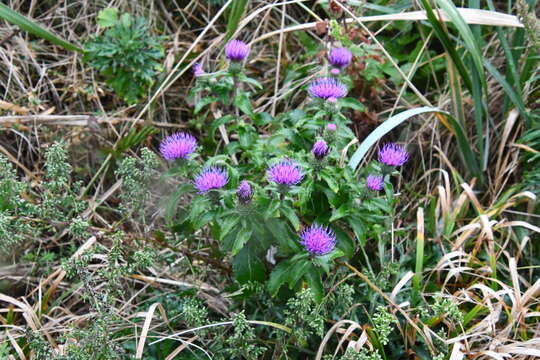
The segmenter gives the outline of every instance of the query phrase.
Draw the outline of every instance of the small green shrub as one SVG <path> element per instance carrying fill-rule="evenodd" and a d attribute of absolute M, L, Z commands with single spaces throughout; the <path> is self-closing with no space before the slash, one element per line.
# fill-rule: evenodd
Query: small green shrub
<path fill-rule="evenodd" d="M 101 11 L 98 16 L 98 24 L 102 27 L 108 29 L 102 34 L 94 37 L 87 41 L 84 47 L 84 60 L 92 67 L 101 73 L 106 79 L 106 83 L 112 87 L 115 92 L 129 104 L 135 104 L 140 98 L 144 96 L 149 86 L 153 84 L 157 75 L 162 71 L 161 58 L 165 55 L 161 43 L 162 37 L 152 36 L 144 18 L 140 17 L 134 18 L 126 13 L 119 17 L 117 9 L 109 8 Z"/>

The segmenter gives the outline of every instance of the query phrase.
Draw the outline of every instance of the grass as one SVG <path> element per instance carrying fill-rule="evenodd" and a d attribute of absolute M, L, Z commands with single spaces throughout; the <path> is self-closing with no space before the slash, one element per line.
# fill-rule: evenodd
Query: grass
<path fill-rule="evenodd" d="M 185 178 L 152 178 L 152 196 L 144 205 L 144 218 L 127 218 L 118 212 L 122 181 L 113 174 L 123 158 L 130 156 L 140 159 L 138 148 L 146 145 L 156 151 L 161 137 L 174 131 L 188 129 L 204 138 L 210 126 L 203 114 L 193 114 L 193 102 L 187 95 L 194 82 L 190 70 L 197 61 L 224 70 L 219 54 L 226 39 L 240 37 L 253 46 L 246 72 L 262 82 L 262 90 L 251 89 L 253 111 L 276 114 L 305 106 L 305 94 L 300 89 L 316 75 L 313 68 L 324 57 L 307 58 L 306 52 L 319 53 L 326 39 L 313 26 L 329 14 L 316 2 L 293 0 L 276 3 L 230 0 L 214 5 L 205 1 L 114 2 L 122 12 L 146 16 L 155 34 L 166 35 L 164 69 L 142 103 L 130 107 L 112 93 L 74 50 L 98 30 L 94 21 L 105 2 L 11 2 L 1 6 L 33 19 L 43 30 L 26 33 L 9 22 L 0 23 L 0 90 L 0 149 L 29 188 L 25 194 L 30 200 L 43 192 L 45 147 L 60 139 L 68 142 L 75 180 L 84 181 L 79 196 L 86 206 L 81 216 L 90 223 L 90 236 L 83 240 L 73 240 L 66 224 L 56 224 L 49 236 L 29 241 L 28 245 L 3 259 L 0 268 L 0 340 L 0 354 L 7 359 L 40 359 L 37 349 L 30 351 L 28 330 L 34 330 L 58 353 L 64 352 L 61 337 L 75 328 L 89 329 L 96 311 L 85 298 L 85 276 L 73 281 L 62 265 L 91 253 L 86 270 L 91 275 L 113 264 L 113 232 L 120 229 L 126 233 L 118 263 L 128 263 L 132 252 L 151 246 L 161 261 L 117 277 L 120 294 L 115 294 L 109 328 L 111 340 L 137 359 L 206 358 L 215 347 L 242 348 L 225 341 L 233 334 L 231 315 L 243 310 L 258 336 L 254 344 L 270 347 L 267 358 L 283 356 L 282 345 L 291 345 L 291 358 L 340 358 L 347 348 L 378 348 L 385 359 L 432 358 L 444 352 L 444 359 L 532 359 L 540 357 L 537 312 L 540 292 L 537 199 L 536 190 L 522 180 L 527 153 L 540 150 L 520 143 L 521 134 L 538 128 L 537 96 L 539 89 L 538 58 L 530 36 L 530 25 L 523 28 L 472 25 L 451 1 L 421 2 L 428 19 L 414 22 L 413 30 L 401 30 L 402 23 L 360 21 L 385 9 L 404 19 L 417 8 L 398 9 L 395 4 L 382 2 L 360 9 L 335 2 L 348 19 L 347 29 L 361 35 L 374 49 L 370 56 L 381 58 L 382 75 L 373 83 L 356 76 L 350 93 L 369 93 L 380 102 L 365 102 L 368 112 L 350 111 L 351 118 L 366 120 L 369 111 L 376 115 L 370 136 L 353 123 L 354 138 L 342 152 L 342 162 L 355 169 L 376 156 L 373 146 L 385 136 L 411 145 L 414 166 L 406 168 L 396 186 L 399 190 L 398 203 L 391 223 L 383 223 L 381 235 L 390 240 L 377 247 L 373 238 L 348 262 L 342 261 L 326 280 L 327 298 L 337 297 L 340 284 L 351 284 L 357 291 L 355 301 L 341 313 L 324 316 L 324 333 L 295 343 L 296 329 L 283 314 L 287 301 L 240 297 L 258 292 L 247 285 L 237 286 L 231 275 L 236 265 L 214 237 L 210 226 L 182 238 L 167 225 L 161 200 Z M 382 345 L 372 320 L 375 303 L 384 305 L 397 322 L 392 344 Z M 417 36 L 422 45 L 412 61 L 397 60 L 390 43 L 406 36 Z M 209 313 L 202 324 L 190 323 L 181 311 L 188 297 L 198 298 Z M 240 141 L 237 132 L 222 124 L 213 139 L 215 154 L 222 153 L 227 144 Z M 432 312 L 438 296 L 457 307 L 462 317 L 460 321 Z M 487 9 L 516 14 L 513 4 L 487 2 Z M 183 207 L 191 198 L 180 193 L 168 208 Z M 262 137 L 272 136 L 272 124 L 256 127 Z M 269 302 L 274 302 L 276 318 L 265 317 Z M 400 265 L 396 274 L 380 275 L 393 264 Z M 212 109 L 206 117 L 219 119 L 220 109 Z M 441 9 L 448 15 L 448 23 L 437 19 Z M 104 282 L 95 286 L 98 293 L 106 287 Z M 445 69 L 436 70 L 441 60 Z M 82 347 L 83 340 L 71 339 Z"/>

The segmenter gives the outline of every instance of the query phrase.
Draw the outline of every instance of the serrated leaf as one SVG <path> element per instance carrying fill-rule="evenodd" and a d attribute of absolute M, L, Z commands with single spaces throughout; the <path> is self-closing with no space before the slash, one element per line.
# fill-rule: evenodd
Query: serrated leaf
<path fill-rule="evenodd" d="M 225 216 L 223 221 L 220 224 L 220 233 L 219 240 L 223 240 L 224 237 L 237 225 L 240 220 L 240 216 L 236 215 L 228 215 L 230 216 Z"/>
<path fill-rule="evenodd" d="M 234 257 L 233 264 L 233 272 L 237 281 L 243 284 L 248 282 L 253 281 L 261 282 L 265 280 L 266 274 L 266 269 L 263 263 L 260 259 L 250 248 L 251 247 L 246 246 Z"/>
<path fill-rule="evenodd" d="M 239 252 L 250 239 L 252 234 L 252 230 L 250 229 L 241 229 L 235 234 L 236 236 L 232 246 L 231 253 L 234 256 Z"/>
<path fill-rule="evenodd" d="M 350 207 L 349 204 L 344 204 L 334 211 L 333 212 L 332 216 L 329 221 L 332 222 L 348 215 Z"/>
<path fill-rule="evenodd" d="M 247 93 L 245 92 L 241 92 L 235 97 L 234 101 L 234 105 L 238 107 L 242 112 L 250 117 L 254 115 L 253 112 L 253 108 Z"/>
<path fill-rule="evenodd" d="M 272 271 L 269 280 L 267 284 L 268 291 L 270 292 L 271 296 L 275 296 L 279 290 L 282 285 L 287 281 L 288 275 L 290 268 L 293 264 L 289 261 L 281 261 Z"/>
<path fill-rule="evenodd" d="M 217 98 L 213 97 L 207 97 L 200 99 L 195 106 L 194 110 L 194 114 L 198 114 L 204 107 L 217 100 Z"/>

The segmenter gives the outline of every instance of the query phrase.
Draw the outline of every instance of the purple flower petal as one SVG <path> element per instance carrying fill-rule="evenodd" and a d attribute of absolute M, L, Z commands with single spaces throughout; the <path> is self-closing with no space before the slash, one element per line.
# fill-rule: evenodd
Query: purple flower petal
<path fill-rule="evenodd" d="M 180 132 L 181 133 L 176 133 L 167 137 L 161 142 L 160 147 L 160 151 L 162 155 L 166 160 L 183 159 L 187 159 L 188 156 L 194 152 L 197 146 L 197 140 L 191 135 L 186 133 Z"/>
<path fill-rule="evenodd" d="M 302 169 L 299 164 L 289 159 L 285 159 L 274 165 L 269 168 L 267 172 L 268 179 L 276 184 L 290 186 L 298 184 L 302 180 L 304 176 Z"/>
<path fill-rule="evenodd" d="M 394 143 L 388 143 L 382 146 L 379 150 L 379 161 L 384 164 L 389 166 L 393 166 L 395 167 L 400 166 L 407 162 L 409 158 L 407 151 L 401 146 Z"/>
<path fill-rule="evenodd" d="M 228 182 L 228 175 L 226 170 L 222 168 L 218 167 L 210 167 L 205 169 L 198 175 L 196 177 L 194 181 L 194 185 L 197 189 L 199 194 L 203 194 L 211 190 L 215 189 L 219 189 L 225 186 Z"/>
<path fill-rule="evenodd" d="M 336 237 L 333 231 L 327 227 L 324 227 L 314 224 L 304 230 L 300 235 L 301 243 L 306 249 L 309 253 L 316 256 L 320 256 L 325 255 L 331 252 L 334 248 L 336 244 Z"/>
<path fill-rule="evenodd" d="M 243 41 L 237 40 L 230 40 L 225 46 L 225 57 L 231 61 L 243 61 L 248 55 L 250 51 L 249 47 Z"/>
<path fill-rule="evenodd" d="M 344 97 L 347 93 L 347 88 L 342 83 L 337 80 L 333 78 L 321 78 L 311 83 L 308 89 L 309 94 L 314 97 L 335 102 L 339 98 Z"/>

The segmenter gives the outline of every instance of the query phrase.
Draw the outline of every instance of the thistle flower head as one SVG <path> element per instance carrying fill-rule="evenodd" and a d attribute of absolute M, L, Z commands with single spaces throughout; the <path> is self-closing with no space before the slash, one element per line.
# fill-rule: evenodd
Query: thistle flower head
<path fill-rule="evenodd" d="M 167 137 L 161 142 L 160 147 L 160 152 L 166 160 L 185 159 L 194 152 L 197 146 L 197 140 L 191 135 L 186 133 L 180 132 L 171 135 Z"/>
<path fill-rule="evenodd" d="M 369 174 L 366 179 L 366 183 L 368 188 L 371 190 L 375 191 L 379 191 L 383 189 L 384 183 L 383 177 L 378 175 L 370 174 Z"/>
<path fill-rule="evenodd" d="M 326 127 L 326 130 L 330 132 L 335 132 L 337 129 L 337 125 L 333 123 L 329 123 Z"/>
<path fill-rule="evenodd" d="M 251 186 L 248 181 L 244 180 L 240 182 L 240 183 L 237 190 L 237 196 L 240 203 L 245 204 L 249 203 L 251 200 L 253 196 L 253 192 Z"/>
<path fill-rule="evenodd" d="M 342 47 L 338 47 L 340 48 L 333 48 L 330 52 L 328 59 L 331 65 L 335 67 L 335 68 L 342 69 L 349 65 L 352 59 L 352 55 L 351 51 L 346 48 Z"/>
<path fill-rule="evenodd" d="M 197 189 L 199 194 L 204 194 L 211 190 L 215 189 L 219 189 L 223 187 L 227 184 L 228 180 L 228 175 L 226 170 L 222 168 L 218 167 L 208 167 L 202 171 L 199 175 L 197 175 L 194 181 L 194 185 Z"/>
<path fill-rule="evenodd" d="M 380 162 L 386 165 L 395 167 L 400 166 L 407 162 L 409 158 L 407 151 L 401 146 L 394 143 L 388 143 L 382 146 L 379 150 L 379 155 L 378 157 Z"/>
<path fill-rule="evenodd" d="M 321 226 L 314 224 L 304 230 L 300 235 L 301 240 L 301 244 L 305 247 L 308 252 L 313 255 L 318 256 L 326 255 L 333 250 L 336 244 L 336 237 L 333 231 L 327 227 Z"/>
<path fill-rule="evenodd" d="M 320 160 L 324 158 L 328 153 L 329 152 L 329 148 L 326 142 L 327 141 L 321 140 L 316 141 L 311 150 L 311 151 L 315 158 Z"/>
<path fill-rule="evenodd" d="M 199 77 L 205 75 L 205 73 L 203 69 L 202 64 L 198 63 L 195 63 L 193 67 L 193 73 L 195 77 Z"/>
<path fill-rule="evenodd" d="M 250 51 L 249 47 L 243 41 L 237 40 L 230 40 L 225 46 L 225 55 L 227 59 L 231 61 L 235 61 L 239 62 L 244 60 L 248 55 Z"/>
<path fill-rule="evenodd" d="M 343 97 L 347 94 L 347 90 L 345 86 L 337 80 L 333 78 L 320 78 L 311 83 L 308 89 L 308 91 L 311 96 L 332 102 L 334 102 L 339 98 Z"/>
<path fill-rule="evenodd" d="M 302 169 L 299 164 L 292 160 L 288 159 L 285 159 L 272 166 L 267 170 L 267 174 L 269 181 L 273 182 L 279 185 L 292 186 L 297 184 L 303 179 L 304 175 Z"/>

